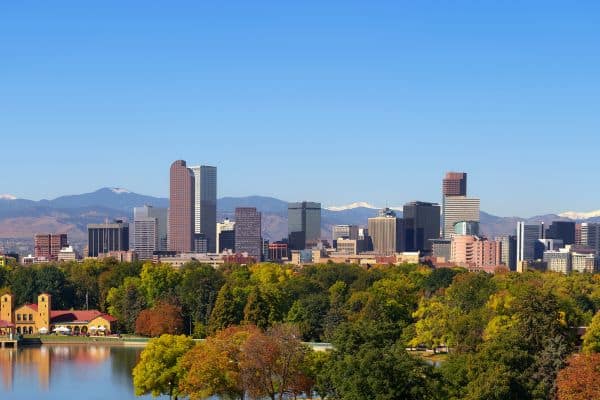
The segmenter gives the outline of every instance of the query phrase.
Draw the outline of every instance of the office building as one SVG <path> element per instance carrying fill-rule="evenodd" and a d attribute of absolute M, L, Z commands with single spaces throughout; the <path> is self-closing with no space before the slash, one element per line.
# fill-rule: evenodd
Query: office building
<path fill-rule="evenodd" d="M 404 246 L 403 251 L 410 252 L 423 252 L 429 254 L 431 253 L 431 239 L 436 239 L 440 237 L 440 205 L 427 202 L 416 201 L 408 203 L 403 206 L 403 210 Z"/>
<path fill-rule="evenodd" d="M 59 252 L 57 259 L 60 262 L 69 262 L 76 261 L 77 258 L 77 254 L 71 245 L 66 247 L 62 248 Z"/>
<path fill-rule="evenodd" d="M 227 218 L 222 221 L 216 225 L 217 241 L 216 245 L 219 254 L 227 250 L 233 251 L 235 248 L 235 222 L 230 220 Z"/>
<path fill-rule="evenodd" d="M 235 209 L 235 253 L 246 253 L 260 262 L 262 252 L 261 221 L 261 213 L 256 210 L 256 208 L 244 207 Z"/>
<path fill-rule="evenodd" d="M 34 256 L 36 259 L 57 260 L 61 249 L 68 246 L 67 235 L 65 234 L 34 234 Z"/>
<path fill-rule="evenodd" d="M 480 200 L 476 198 L 471 198 L 464 196 L 445 196 L 443 206 L 443 239 L 450 239 L 454 233 L 454 227 L 456 223 L 466 221 L 473 223 L 479 223 L 480 219 Z"/>
<path fill-rule="evenodd" d="M 284 242 L 276 242 L 271 244 L 270 242 L 268 250 L 269 252 L 268 256 L 268 260 L 277 262 L 289 259 L 288 244 Z"/>
<path fill-rule="evenodd" d="M 582 246 L 587 247 L 595 251 L 597 255 L 600 255 L 600 223 L 582 223 L 580 227 L 580 237 L 581 235 L 580 243 Z"/>
<path fill-rule="evenodd" d="M 469 235 L 454 235 L 451 240 L 451 250 L 450 261 L 459 265 L 470 269 L 479 270 L 490 270 L 500 265 L 500 246 L 498 242 L 489 240 L 475 236 Z"/>
<path fill-rule="evenodd" d="M 454 235 L 466 235 L 479 236 L 480 231 L 479 228 L 479 222 L 475 221 L 461 221 L 454 224 Z"/>
<path fill-rule="evenodd" d="M 139 259 L 144 260 L 151 260 L 154 252 L 167 250 L 167 209 L 163 208 L 156 208 L 148 205 L 134 208 L 133 235 L 133 242 L 132 247 L 138 255 Z"/>
<path fill-rule="evenodd" d="M 181 160 L 177 160 L 170 166 L 170 202 L 168 222 L 168 246 L 170 251 L 189 253 L 194 251 L 194 222 L 195 218 L 194 197 L 195 178 L 194 174 L 187 166 L 185 161 Z"/>
<path fill-rule="evenodd" d="M 121 220 L 116 220 L 112 223 L 94 224 L 88 224 L 88 257 L 97 257 L 101 254 L 116 251 L 129 251 L 129 224 L 124 222 Z"/>
<path fill-rule="evenodd" d="M 451 257 L 451 240 L 443 239 L 430 239 L 432 250 L 432 256 L 437 263 L 442 263 L 449 262 Z"/>
<path fill-rule="evenodd" d="M 512 235 L 506 235 L 495 238 L 495 241 L 500 243 L 500 249 L 501 253 L 500 262 L 501 264 L 506 266 L 512 271 L 516 271 L 516 236 Z"/>
<path fill-rule="evenodd" d="M 321 239 L 321 203 L 303 201 L 305 202 L 288 203 L 288 241 L 291 250 L 296 250 L 309 249 L 317 245 Z"/>
<path fill-rule="evenodd" d="M 397 218 L 396 213 L 392 210 L 387 208 L 380 211 L 379 215 L 376 217 L 368 219 L 368 230 L 372 243 L 374 252 L 379 255 L 391 255 L 403 251 L 403 228 L 402 219 Z"/>
<path fill-rule="evenodd" d="M 524 222 L 517 222 L 517 233 L 516 237 L 517 243 L 517 255 L 516 257 L 517 265 L 523 261 L 534 261 L 536 258 L 536 245 L 542 237 L 542 230 L 543 226 L 540 224 L 527 224 Z"/>
<path fill-rule="evenodd" d="M 565 248 L 557 250 L 549 250 L 543 253 L 543 259 L 547 266 L 548 271 L 558 272 L 566 274 L 571 272 L 571 254 L 568 248 Z"/>
<path fill-rule="evenodd" d="M 564 247 L 563 241 L 559 239 L 539 239 L 535 244 L 535 252 L 534 259 L 538 260 L 539 259 L 543 259 L 544 253 L 546 251 L 550 251 L 557 250 Z"/>
<path fill-rule="evenodd" d="M 575 222 L 569 221 L 553 221 L 546 231 L 545 237 L 548 239 L 558 239 L 563 241 L 564 245 L 570 245 L 575 244 L 575 229 L 576 225 Z"/>
<path fill-rule="evenodd" d="M 337 246 L 336 253 L 346 255 L 354 255 L 358 254 L 358 240 L 354 239 L 339 238 L 337 241 Z"/>
<path fill-rule="evenodd" d="M 467 196 L 467 174 L 463 172 L 447 172 L 443 181 L 443 196 Z"/>
<path fill-rule="evenodd" d="M 358 240 L 359 232 L 360 228 L 356 225 L 334 225 L 332 228 L 332 239 L 335 248 L 335 243 L 339 238 L 347 239 Z"/>
<path fill-rule="evenodd" d="M 571 252 L 571 269 L 573 272 L 586 273 L 594 273 L 598 272 L 598 256 L 594 252 L 588 251 L 576 250 Z"/>
<path fill-rule="evenodd" d="M 204 240 L 201 246 L 207 248 L 208 252 L 213 253 L 217 252 L 217 237 L 216 228 L 217 206 L 217 168 L 212 166 L 205 166 L 204 165 L 190 167 L 194 177 L 194 233 L 202 236 L 197 236 L 196 240 Z M 197 249 L 194 250 L 200 253 L 205 253 Z"/>

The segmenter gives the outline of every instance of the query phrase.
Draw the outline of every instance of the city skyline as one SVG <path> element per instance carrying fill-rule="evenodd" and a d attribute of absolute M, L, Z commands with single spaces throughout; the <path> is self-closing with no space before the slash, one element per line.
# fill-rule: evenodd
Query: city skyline
<path fill-rule="evenodd" d="M 584 211 L 600 209 L 600 193 L 592 187 L 600 121 L 595 111 L 599 86 L 600 56 L 590 51 L 600 37 L 594 17 L 600 5 L 586 1 L 570 8 L 535 1 L 524 4 L 420 3 L 382 3 L 373 8 L 353 3 L 301 4 L 264 3 L 223 8 L 189 3 L 159 10 L 137 1 L 119 5 L 118 14 L 101 5 L 39 4 L 34 11 L 19 4 L 4 4 L 0 16 L 1 52 L 12 62 L 3 64 L 0 130 L 5 141 L 4 165 L 11 165 L 11 173 L 3 176 L 0 192 L 31 200 L 92 191 L 99 187 L 118 186 L 149 195 L 166 197 L 169 178 L 163 167 L 175 159 L 201 160 L 220 169 L 219 196 L 265 195 L 289 200 L 318 199 L 326 206 L 366 201 L 378 206 L 399 205 L 414 200 L 440 202 L 439 177 L 445 170 L 469 171 L 470 194 L 482 199 L 482 209 L 497 215 L 532 215 L 571 210 Z M 550 175 L 539 170 L 560 161 Z M 315 177 L 312 185 L 291 184 Z M 568 184 L 570 190 L 555 190 L 560 183 Z M 38 179 L 41 173 L 62 179 Z M 316 179 L 324 174 L 336 179 Z"/>

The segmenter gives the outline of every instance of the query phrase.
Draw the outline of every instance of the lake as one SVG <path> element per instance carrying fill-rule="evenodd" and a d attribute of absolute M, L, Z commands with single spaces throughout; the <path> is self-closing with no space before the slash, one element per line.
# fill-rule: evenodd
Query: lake
<path fill-rule="evenodd" d="M 0 399 L 31 400 L 43 399 L 52 400 L 91 399 L 141 399 L 134 395 L 131 372 L 142 349 L 133 347 L 89 345 L 44 345 L 40 347 L 22 347 L 17 350 L 9 349 L 0 349 Z"/>

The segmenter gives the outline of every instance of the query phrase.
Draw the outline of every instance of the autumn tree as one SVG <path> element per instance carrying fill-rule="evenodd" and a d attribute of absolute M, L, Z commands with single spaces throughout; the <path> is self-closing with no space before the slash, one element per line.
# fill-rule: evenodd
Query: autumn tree
<path fill-rule="evenodd" d="M 167 302 L 158 302 L 154 307 L 141 311 L 136 321 L 136 325 L 135 332 L 140 335 L 151 337 L 157 337 L 164 334 L 181 334 L 183 330 L 183 322 L 181 314 L 181 307 Z"/>
<path fill-rule="evenodd" d="M 583 338 L 583 351 L 587 353 L 600 353 L 600 311 L 594 317 L 589 325 L 585 334 Z"/>
<path fill-rule="evenodd" d="M 184 373 L 181 367 L 180 362 L 182 358 L 194 345 L 193 339 L 183 336 L 164 335 L 158 338 L 150 340 L 147 346 L 142 352 L 138 363 L 133 370 L 133 378 L 135 394 L 139 396 L 147 394 L 151 394 L 155 397 L 162 395 L 166 395 L 177 398 L 179 394 L 179 382 Z"/>
<path fill-rule="evenodd" d="M 256 327 L 252 326 L 237 327 L 235 326 L 221 331 L 198 344 L 183 357 L 181 365 L 186 372 L 180 383 L 180 392 L 194 400 L 204 399 L 216 396 L 226 399 L 243 399 L 246 392 L 246 387 L 242 375 L 241 365 L 243 357 L 242 347 L 250 335 L 259 333 Z"/>
<path fill-rule="evenodd" d="M 558 373 L 557 382 L 557 396 L 558 400 L 583 400 L 600 399 L 600 354 L 596 353 L 590 354 L 576 354 L 569 358 L 567 366 Z"/>
<path fill-rule="evenodd" d="M 307 355 L 312 350 L 301 343 L 299 331 L 291 325 L 279 325 L 270 329 L 265 333 L 258 331 L 251 334 L 245 342 L 242 349 L 243 353 L 241 368 L 249 395 L 256 399 L 267 397 L 273 400 L 281 400 L 288 396 L 310 391 L 313 383 L 306 375 L 304 367 Z"/>
<path fill-rule="evenodd" d="M 108 307 L 108 312 L 112 315 L 117 318 L 122 327 L 128 332 L 134 332 L 137 319 L 141 311 L 146 308 L 146 302 L 144 294 L 140 287 L 140 282 L 139 278 L 131 277 L 127 277 L 121 286 L 110 289 L 107 297 Z"/>

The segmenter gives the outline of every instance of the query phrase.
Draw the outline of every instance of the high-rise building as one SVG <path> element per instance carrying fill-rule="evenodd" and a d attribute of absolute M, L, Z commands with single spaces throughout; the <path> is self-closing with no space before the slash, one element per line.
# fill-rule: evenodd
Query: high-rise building
<path fill-rule="evenodd" d="M 358 241 L 359 233 L 359 227 L 356 225 L 334 225 L 332 228 L 332 239 L 333 247 L 337 249 L 337 241 L 340 239 L 349 239 Z"/>
<path fill-rule="evenodd" d="M 129 251 L 129 224 L 124 222 L 121 220 L 116 220 L 112 223 L 94 224 L 88 224 L 88 257 L 98 257 L 99 255 L 115 251 Z"/>
<path fill-rule="evenodd" d="M 575 222 L 569 221 L 553 221 L 546 231 L 545 237 L 548 239 L 559 239 L 563 241 L 564 245 L 570 245 L 575 244 Z"/>
<path fill-rule="evenodd" d="M 467 221 L 479 223 L 480 219 L 480 200 L 476 198 L 471 198 L 464 196 L 445 196 L 443 204 L 443 239 L 450 239 L 454 233 L 454 225 L 458 222 Z"/>
<path fill-rule="evenodd" d="M 480 232 L 479 226 L 479 222 L 475 221 L 461 221 L 454 224 L 454 234 L 459 235 L 466 235 L 479 236 Z"/>
<path fill-rule="evenodd" d="M 235 252 L 240 253 L 247 252 L 249 256 L 255 257 L 257 261 L 260 261 L 262 252 L 261 221 L 261 213 L 255 208 L 245 207 L 235 208 Z"/>
<path fill-rule="evenodd" d="M 34 234 L 34 256 L 38 259 L 57 260 L 61 249 L 68 246 L 67 234 Z"/>
<path fill-rule="evenodd" d="M 465 267 L 475 269 L 489 269 L 500 265 L 500 244 L 495 241 L 490 241 L 484 238 L 470 235 L 454 235 L 451 240 L 451 261 Z"/>
<path fill-rule="evenodd" d="M 217 207 L 217 168 L 212 166 L 203 166 L 194 166 L 190 168 L 194 176 L 194 233 L 197 235 L 204 235 L 209 253 L 215 253 L 217 249 L 216 243 L 217 239 L 216 227 Z"/>
<path fill-rule="evenodd" d="M 523 222 L 517 222 L 517 257 L 516 255 L 517 266 L 520 262 L 527 261 L 534 261 L 535 259 L 536 245 L 542 237 L 542 224 L 527 224 Z"/>
<path fill-rule="evenodd" d="M 368 219 L 368 227 L 369 235 L 371 238 L 374 252 L 380 255 L 389 255 L 403 251 L 403 237 L 402 239 L 403 228 L 402 219 L 398 218 L 393 210 L 387 208 L 380 211 L 379 215 L 376 217 Z"/>
<path fill-rule="evenodd" d="M 544 252 L 547 251 L 557 250 L 564 247 L 564 242 L 560 239 L 539 239 L 535 244 L 535 252 L 534 259 L 538 260 L 539 259 L 543 259 Z"/>
<path fill-rule="evenodd" d="M 431 253 L 431 244 L 430 240 L 439 238 L 440 234 L 440 206 L 437 204 L 417 201 L 408 203 L 403 206 L 404 247 L 404 251 L 412 252 L 417 251 Z"/>
<path fill-rule="evenodd" d="M 320 242 L 321 236 L 321 203 L 302 201 L 304 202 L 288 203 L 288 238 L 290 249 L 295 250 L 309 249 L 315 246 Z"/>
<path fill-rule="evenodd" d="M 163 251 L 167 250 L 167 209 L 163 208 L 157 208 L 147 205 L 140 207 L 134 207 L 133 236 L 133 248 L 136 252 L 140 260 L 151 260 L 155 251 Z"/>
<path fill-rule="evenodd" d="M 181 160 L 177 160 L 170 166 L 170 200 L 168 230 L 168 234 L 169 250 L 177 252 L 194 252 L 194 221 L 195 217 L 194 208 L 194 191 L 195 177 L 193 173 L 187 166 L 185 161 Z"/>
<path fill-rule="evenodd" d="M 467 196 L 467 173 L 461 172 L 447 172 L 445 177 L 443 180 L 443 196 Z"/>
<path fill-rule="evenodd" d="M 547 270 L 555 272 L 560 272 L 566 274 L 571 272 L 571 254 L 569 249 L 564 248 L 557 250 L 548 250 L 543 253 L 543 259 L 547 266 Z"/>
<path fill-rule="evenodd" d="M 580 237 L 581 235 L 580 243 L 581 245 L 589 248 L 595 251 L 597 255 L 600 255 L 600 223 L 582 223 L 580 229 Z"/>
<path fill-rule="evenodd" d="M 505 235 L 496 238 L 495 241 L 500 243 L 501 254 L 500 261 L 501 264 L 506 266 L 512 271 L 516 271 L 516 236 L 512 235 Z"/>
<path fill-rule="evenodd" d="M 233 251 L 235 248 L 235 222 L 230 220 L 227 218 L 221 222 L 216 224 L 217 240 L 217 245 L 218 253 L 222 253 L 224 251 L 228 249 Z"/>

